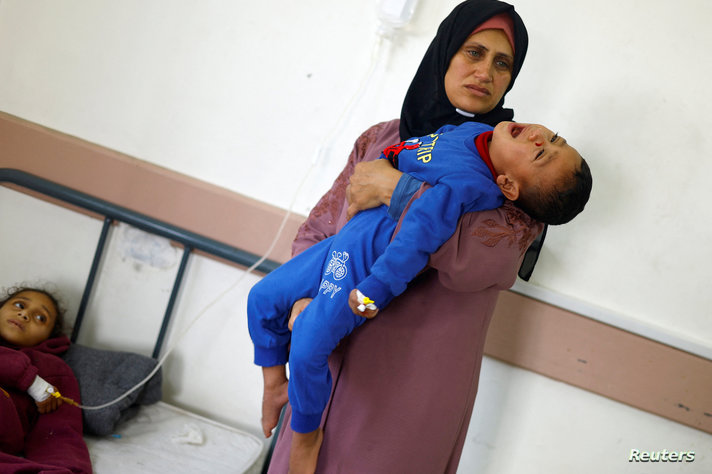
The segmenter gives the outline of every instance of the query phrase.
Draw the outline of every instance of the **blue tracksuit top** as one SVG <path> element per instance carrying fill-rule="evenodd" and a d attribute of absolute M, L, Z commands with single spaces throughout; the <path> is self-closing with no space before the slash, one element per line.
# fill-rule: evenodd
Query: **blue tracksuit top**
<path fill-rule="evenodd" d="M 504 199 L 487 165 L 480 156 L 475 144 L 475 138 L 482 133 L 493 130 L 490 126 L 475 122 L 466 122 L 458 126 L 446 125 L 430 135 L 405 141 L 384 151 L 395 157 L 398 169 L 432 185 L 420 198 L 414 200 L 402 221 L 400 229 L 385 251 L 375 262 L 371 268 L 371 274 L 356 286 L 363 294 L 372 299 L 381 308 L 406 289 L 407 284 L 427 265 L 430 255 L 449 239 L 456 229 L 459 219 L 463 213 L 498 208 L 503 204 Z"/>

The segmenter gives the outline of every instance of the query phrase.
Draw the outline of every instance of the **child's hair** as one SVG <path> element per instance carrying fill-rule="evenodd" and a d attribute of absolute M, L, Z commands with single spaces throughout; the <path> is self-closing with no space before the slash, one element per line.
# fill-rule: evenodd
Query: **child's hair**
<path fill-rule="evenodd" d="M 55 324 L 50 334 L 50 339 L 64 334 L 64 321 L 65 309 L 55 295 L 48 290 L 44 289 L 25 286 L 16 286 L 4 289 L 5 296 L 0 299 L 0 308 L 11 299 L 21 293 L 29 291 L 43 294 L 49 298 L 55 307 L 56 313 Z"/>
<path fill-rule="evenodd" d="M 556 187 L 550 190 L 544 190 L 537 186 L 531 186 L 527 189 L 523 189 L 515 204 L 530 216 L 540 222 L 551 225 L 557 225 L 564 224 L 570 221 L 583 210 L 590 196 L 592 185 L 592 177 L 590 169 L 586 161 L 582 158 L 580 167 L 570 179 L 566 181 L 567 186 L 563 189 Z"/>

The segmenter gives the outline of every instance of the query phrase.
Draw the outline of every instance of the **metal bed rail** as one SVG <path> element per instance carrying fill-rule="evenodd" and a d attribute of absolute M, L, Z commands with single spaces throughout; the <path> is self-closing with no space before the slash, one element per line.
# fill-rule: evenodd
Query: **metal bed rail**
<path fill-rule="evenodd" d="M 115 222 L 123 222 L 152 234 L 164 237 L 183 246 L 183 255 L 176 276 L 153 352 L 152 357 L 157 359 L 160 354 L 191 253 L 198 250 L 246 267 L 254 265 L 262 257 L 200 235 L 131 210 L 28 173 L 16 169 L 0 168 L 0 183 L 11 183 L 92 212 L 104 216 L 104 220 L 87 281 L 78 310 L 71 339 L 74 343 L 77 339 L 93 287 L 98 274 L 110 227 Z M 255 269 L 263 273 L 268 273 L 278 267 L 280 263 L 270 260 L 265 260 Z"/>

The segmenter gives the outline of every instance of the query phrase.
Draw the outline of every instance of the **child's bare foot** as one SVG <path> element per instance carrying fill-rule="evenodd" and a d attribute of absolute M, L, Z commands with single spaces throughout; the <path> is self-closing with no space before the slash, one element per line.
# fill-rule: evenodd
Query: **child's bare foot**
<path fill-rule="evenodd" d="M 289 474 L 314 474 L 317 464 L 319 452 L 323 439 L 323 432 L 321 428 L 309 433 L 301 433 L 293 432 L 289 464 Z"/>
<path fill-rule="evenodd" d="M 261 421 L 264 435 L 268 439 L 272 434 L 272 430 L 277 426 L 282 408 L 288 402 L 288 382 L 282 365 L 281 367 L 282 371 L 274 370 L 278 367 L 271 367 L 263 368 L 264 380 L 265 381 L 263 394 L 262 407 L 262 417 Z"/>

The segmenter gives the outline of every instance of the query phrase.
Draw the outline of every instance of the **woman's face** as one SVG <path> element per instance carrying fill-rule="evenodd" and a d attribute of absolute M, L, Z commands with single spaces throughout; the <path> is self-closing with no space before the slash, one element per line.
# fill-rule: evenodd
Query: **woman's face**
<path fill-rule="evenodd" d="M 481 114 L 491 111 L 501 100 L 511 80 L 511 75 L 514 61 L 512 48 L 504 32 L 497 29 L 487 29 L 479 32 L 469 37 L 451 59 L 450 63 L 445 75 L 444 83 L 446 95 L 453 106 L 470 113 Z"/>

